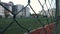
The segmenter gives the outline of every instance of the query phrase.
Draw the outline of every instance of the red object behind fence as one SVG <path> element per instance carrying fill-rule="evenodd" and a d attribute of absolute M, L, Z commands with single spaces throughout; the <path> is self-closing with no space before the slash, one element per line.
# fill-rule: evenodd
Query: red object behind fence
<path fill-rule="evenodd" d="M 53 34 L 54 26 L 54 24 L 51 24 L 43 28 L 41 28 L 31 32 L 31 34 L 47 34 L 45 33 L 49 34 Z"/>

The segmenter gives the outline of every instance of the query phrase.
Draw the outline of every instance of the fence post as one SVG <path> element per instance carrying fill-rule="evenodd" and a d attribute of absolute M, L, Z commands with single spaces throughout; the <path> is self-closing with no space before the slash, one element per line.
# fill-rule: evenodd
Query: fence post
<path fill-rule="evenodd" d="M 56 23 L 55 26 L 56 24 L 56 28 L 55 31 L 56 29 L 55 34 L 60 34 L 60 19 L 59 21 L 60 13 L 60 0 L 56 0 L 56 11 L 55 15 L 56 19 Z"/>

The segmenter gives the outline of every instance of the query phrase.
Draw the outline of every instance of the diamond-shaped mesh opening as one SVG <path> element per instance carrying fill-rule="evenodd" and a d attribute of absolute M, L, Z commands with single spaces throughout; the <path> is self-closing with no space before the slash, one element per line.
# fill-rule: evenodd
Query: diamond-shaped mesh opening
<path fill-rule="evenodd" d="M 18 7 L 14 5 L 10 6 L 11 7 L 12 7 L 11 10 L 10 9 L 8 9 L 8 5 L 6 6 L 4 5 L 4 3 L 0 2 L 0 4 L 5 10 L 4 10 L 5 12 L 4 12 L 5 18 L 2 18 L 2 16 L 0 16 L 1 17 L 1 19 L 0 19 L 0 24 L 1 26 L 0 26 L 1 28 L 0 29 L 3 30 L 0 32 L 1 34 L 23 34 L 27 32 L 29 34 L 32 32 L 32 30 L 34 30 L 34 29 L 38 29 L 38 28 L 42 27 L 43 30 L 41 32 L 45 32 L 45 34 L 47 34 L 48 31 L 51 29 L 51 26 L 49 26 L 51 23 L 54 25 L 55 24 L 55 9 L 56 9 L 56 6 L 55 6 L 56 4 L 55 0 L 37 0 L 33 2 L 32 0 L 28 0 L 27 5 L 26 4 L 23 6 L 23 5 L 21 5 L 22 6 L 18 5 Z M 33 12 L 33 14 L 30 13 L 30 12 Z M 52 29 L 53 33 L 55 32 Z M 29 13 L 28 10 L 30 11 Z M 10 16 L 11 14 L 12 16 Z M 29 17 L 27 17 L 29 15 Z M 9 15 L 10 17 L 8 17 Z M 36 4 L 38 4 L 36 5 Z M 49 25 L 47 26 L 47 25 Z M 45 28 L 45 27 L 47 27 Z M 24 1 L 23 1 L 24 2 Z M 22 3 L 23 4 L 23 3 Z M 13 6 L 14 6 L 14 7 Z M 20 7 L 19 7 L 20 6 Z M 28 10 L 27 9 L 28 9 Z M 30 10 L 29 9 L 30 9 Z M 30 15 L 29 15 L 30 14 Z M 11 18 L 10 18 L 11 17 Z M 54 23 L 54 24 L 53 24 Z M 54 28 L 53 29 L 54 29 Z"/>
<path fill-rule="evenodd" d="M 14 22 L 3 34 L 21 34 L 19 33 L 23 34 L 27 32 L 27 30 L 23 29 L 20 27 Z"/>

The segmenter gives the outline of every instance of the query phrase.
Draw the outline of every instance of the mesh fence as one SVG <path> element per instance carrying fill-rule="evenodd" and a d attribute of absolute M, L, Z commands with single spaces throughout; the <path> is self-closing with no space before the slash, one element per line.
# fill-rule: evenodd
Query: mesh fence
<path fill-rule="evenodd" d="M 28 1 L 27 5 L 17 12 L 15 13 L 16 12 L 9 10 L 5 5 L 4 7 L 4 3 L 0 2 L 0 6 L 2 6 L 5 10 L 13 15 L 13 18 L 0 18 L 0 26 L 1 24 L 0 29 L 0 34 L 25 34 L 23 33 L 30 34 L 31 34 L 31 31 L 38 28 L 42 27 L 44 32 L 46 33 L 44 34 L 54 34 L 55 30 L 55 25 L 54 27 L 52 31 L 53 32 L 48 33 L 46 29 L 45 28 L 46 25 L 53 24 L 54 26 L 55 22 L 55 13 L 56 5 L 55 7 L 56 3 L 55 0 L 37 0 L 39 4 L 40 5 L 42 10 L 38 12 L 40 13 L 38 15 L 36 12 L 32 7 L 30 3 L 31 3 L 31 0 L 28 0 Z M 35 13 L 33 15 L 31 14 L 33 16 L 35 16 L 31 18 L 31 16 L 28 18 L 16 18 L 16 16 L 19 17 L 17 15 L 21 12 L 27 7 L 29 6 L 29 10 L 30 9 Z M 48 26 L 48 29 L 51 30 L 51 26 Z M 9 17 L 7 15 L 4 16 Z M 42 34 L 44 33 L 39 32 Z M 42 1 L 43 1 L 43 2 L 42 3 Z M 1 17 L 1 16 L 0 15 L 0 17 Z M 26 33 L 26 32 L 27 32 L 28 33 Z"/>

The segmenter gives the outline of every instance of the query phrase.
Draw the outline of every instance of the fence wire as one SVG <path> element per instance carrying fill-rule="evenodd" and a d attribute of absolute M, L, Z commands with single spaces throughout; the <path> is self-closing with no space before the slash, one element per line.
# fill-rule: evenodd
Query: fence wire
<path fill-rule="evenodd" d="M 30 25 L 30 27 L 29 28 L 26 28 L 19 23 L 18 20 L 16 19 L 16 17 L 19 13 L 22 12 L 23 9 L 25 9 L 28 5 L 32 11 L 34 12 L 35 16 L 38 16 L 36 18 L 41 26 L 41 27 L 43 27 L 43 30 L 45 32 L 45 34 L 48 34 L 47 30 L 45 28 L 46 25 L 43 22 L 44 19 L 41 19 L 41 18 L 45 18 L 46 21 L 45 23 L 47 22 L 47 25 L 49 25 L 50 23 L 55 23 L 55 9 L 56 9 L 54 6 L 55 6 L 55 4 L 56 2 L 54 2 L 55 0 L 44 0 L 44 4 L 42 4 L 41 0 L 37 0 L 40 6 L 42 7 L 42 10 L 40 11 L 39 16 L 36 12 L 32 7 L 30 3 L 31 3 L 31 0 L 28 0 L 28 4 L 20 10 L 20 11 L 16 12 L 16 14 L 12 11 L 8 9 L 8 8 L 3 5 L 3 3 L 1 1 L 0 4 L 2 7 L 8 11 L 13 15 L 13 18 L 12 18 L 13 19 L 12 22 L 0 32 L 0 34 L 4 34 L 5 31 L 7 31 L 7 29 L 14 23 L 16 23 L 21 28 L 27 31 L 27 34 L 31 34 L 31 31 L 32 31 L 32 27 L 34 27 L 34 23 L 32 23 L 33 25 Z M 50 34 L 54 34 L 54 27 L 53 30 L 52 29 L 53 33 Z M 51 29 L 51 27 L 49 26 L 49 29 Z M 47 8 L 47 10 L 44 9 L 44 8 Z M 43 7 L 46 6 L 46 7 Z M 47 3 L 47 2 L 49 2 Z M 50 4 L 48 5 L 48 4 Z M 51 21 L 49 22 L 49 21 Z M 54 3 L 53 3 L 54 2 Z M 42 17 L 41 16 L 42 16 Z M 42 33 L 41 34 L 42 34 Z"/>

